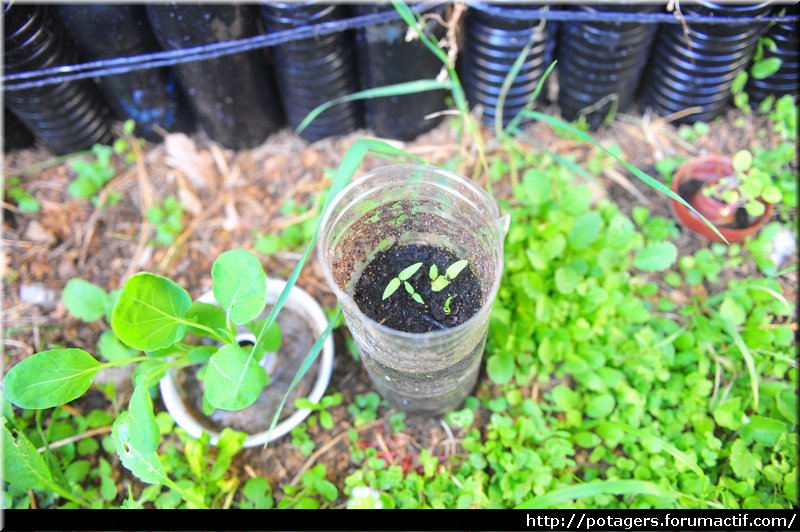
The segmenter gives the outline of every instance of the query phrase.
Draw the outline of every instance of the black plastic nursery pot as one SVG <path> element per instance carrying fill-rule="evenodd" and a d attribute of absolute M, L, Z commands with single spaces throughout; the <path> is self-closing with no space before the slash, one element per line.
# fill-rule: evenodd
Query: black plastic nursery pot
<path fill-rule="evenodd" d="M 305 117 L 318 106 L 329 101 L 359 91 L 358 76 L 352 31 L 341 31 L 322 36 L 291 41 L 274 47 L 273 54 L 280 95 L 288 121 L 292 128 L 297 128 Z M 268 32 L 278 32 L 347 18 L 347 7 L 341 5 L 305 1 L 263 3 L 260 7 L 261 16 Z M 326 137 L 345 134 L 355 131 L 363 125 L 363 112 L 361 102 L 355 101 L 337 105 L 320 114 L 299 136 L 309 141 L 316 141 Z"/>
<path fill-rule="evenodd" d="M 3 108 L 3 151 L 8 152 L 19 149 L 31 147 L 34 143 L 34 136 L 26 126 L 15 116 L 8 109 Z"/>
<path fill-rule="evenodd" d="M 356 33 L 356 44 L 359 63 L 359 72 L 362 90 L 422 79 L 435 79 L 443 65 L 419 39 L 406 42 L 405 37 L 408 27 L 402 19 L 359 29 Z M 407 95 L 369 99 L 364 101 L 366 126 L 379 136 L 401 140 L 411 140 L 441 122 L 441 116 L 429 119 L 425 117 L 445 109 L 446 91 L 440 90 Z M 352 7 L 353 14 L 358 15 L 370 14 L 395 9 L 389 4 L 362 4 Z M 441 39 L 447 30 L 432 17 L 427 24 L 427 32 L 435 40 Z M 441 6 L 431 10 L 426 14 L 443 16 L 447 6 Z"/>
<path fill-rule="evenodd" d="M 797 21 L 775 23 L 769 30 L 765 36 L 771 39 L 775 45 L 774 51 L 768 46 L 764 46 L 764 59 L 777 58 L 781 61 L 780 68 L 773 74 L 763 79 L 756 79 L 751 75 L 748 80 L 745 90 L 749 96 L 749 103 L 756 105 L 771 95 L 778 97 L 785 95 L 792 95 L 796 98 L 800 91 L 800 25 Z M 786 6 L 786 15 L 797 15 L 800 11 L 797 5 Z"/>
<path fill-rule="evenodd" d="M 264 52 L 257 51 L 228 55 L 213 59 L 185 63 L 176 67 L 180 83 L 188 99 L 198 124 L 210 138 L 228 148 L 236 149 L 249 148 L 260 144 L 281 126 L 281 115 L 271 73 Z M 148 4 L 146 8 L 153 32 L 163 49 L 174 50 L 249 37 L 259 34 L 252 7 L 236 4 L 172 4 Z"/>
<path fill-rule="evenodd" d="M 108 143 L 111 139 L 110 112 L 100 93 L 91 81 L 72 81 L 21 90 L 4 91 L 5 104 L 43 144 L 56 154 L 66 154 L 90 148 L 94 143 Z M 78 50 L 48 5 L 35 5 L 5 4 L 4 9 L 4 74 L 18 73 L 79 62 Z"/>
<path fill-rule="evenodd" d="M 193 120 L 177 81 L 175 71 L 168 67 L 156 69 L 149 69 L 98 78 L 99 85 L 116 114 L 120 119 L 133 119 L 136 123 L 136 133 L 151 141 L 159 141 L 161 137 L 153 126 L 168 132 L 190 132 L 193 126 Z M 156 52 L 160 49 L 150 29 L 144 6 L 124 4 L 66 4 L 57 6 L 58 14 L 72 37 L 78 44 L 86 59 L 94 60 L 128 56 Z"/>
<path fill-rule="evenodd" d="M 766 24 L 758 20 L 769 15 L 772 8 L 769 2 L 754 4 L 724 4 L 706 1 L 683 6 L 684 13 L 711 16 L 749 17 L 753 20 L 745 24 L 688 24 L 688 38 L 681 24 L 663 24 L 660 28 L 642 92 L 642 105 L 663 116 L 681 112 L 692 107 L 699 107 L 701 111 L 676 117 L 676 122 L 710 121 L 726 109 L 731 97 L 730 90 L 734 79 L 741 70 L 747 67 L 759 38 L 766 29 Z"/>
<path fill-rule="evenodd" d="M 501 5 L 482 2 L 471 2 L 466 16 L 463 49 L 461 56 L 461 74 L 467 98 L 473 107 L 479 105 L 483 107 L 483 121 L 488 125 L 495 125 L 496 109 L 505 77 L 527 44 L 533 40 L 533 45 L 517 76 L 506 95 L 501 118 L 504 125 L 508 124 L 523 108 L 534 91 L 542 75 L 551 62 L 555 46 L 555 27 L 550 21 L 539 30 L 540 20 L 532 18 L 522 19 L 513 18 L 507 10 L 537 9 L 542 6 L 529 4 Z"/>
<path fill-rule="evenodd" d="M 593 130 L 599 127 L 611 113 L 625 110 L 631 103 L 655 38 L 657 26 L 652 24 L 607 22 L 564 22 L 560 27 L 558 54 L 559 88 L 558 103 L 564 118 L 571 121 L 583 116 Z M 632 6 L 626 3 L 574 6 L 575 10 L 592 13 L 600 12 L 655 11 L 664 10 L 661 5 Z"/>

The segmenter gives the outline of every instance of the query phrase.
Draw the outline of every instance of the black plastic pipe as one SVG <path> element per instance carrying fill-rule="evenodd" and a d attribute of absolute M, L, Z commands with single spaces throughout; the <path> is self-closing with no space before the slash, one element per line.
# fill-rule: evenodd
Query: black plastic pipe
<path fill-rule="evenodd" d="M 167 67 L 98 78 L 99 85 L 119 119 L 133 119 L 136 123 L 136 133 L 151 141 L 159 141 L 161 137 L 156 129 L 160 128 L 167 132 L 189 132 L 192 128 L 192 118 L 179 87 L 175 72 L 172 68 Z M 57 6 L 58 14 L 72 37 L 77 43 L 86 58 L 93 60 L 128 56 L 159 51 L 159 47 L 150 29 L 144 6 L 125 4 L 64 4 Z"/>
<path fill-rule="evenodd" d="M 362 90 L 423 79 L 434 80 L 444 66 L 419 39 L 405 41 L 408 25 L 404 21 L 398 20 L 361 28 L 356 33 L 356 44 L 359 62 L 359 71 Z M 425 117 L 444 110 L 446 91 L 438 90 L 398 96 L 373 98 L 364 101 L 366 126 L 378 136 L 402 140 L 412 140 L 422 133 L 431 129 L 441 122 L 442 116 L 427 119 Z M 427 12 L 427 33 L 435 42 L 443 37 L 447 29 L 436 20 L 444 16 L 446 8 L 442 6 Z M 389 4 L 362 4 L 354 7 L 352 15 L 361 15 L 381 12 L 395 9 Z"/>
<path fill-rule="evenodd" d="M 96 87 L 91 81 L 72 81 L 21 91 L 5 91 L 5 105 L 55 154 L 66 154 L 87 149 L 96 143 L 108 143 L 111 139 L 110 111 Z M 47 5 L 15 4 L 4 4 L 4 73 L 9 74 L 62 65 L 74 64 L 79 60 L 77 48 Z"/>
<path fill-rule="evenodd" d="M 734 16 L 751 17 L 752 21 L 746 24 L 688 24 L 688 36 L 681 25 L 661 25 L 645 80 L 642 95 L 643 106 L 652 108 L 658 114 L 664 116 L 682 112 L 691 107 L 699 107 L 699 112 L 676 117 L 676 122 L 687 123 L 698 121 L 710 121 L 725 110 L 731 98 L 730 89 L 737 74 L 748 65 L 758 40 L 766 28 L 766 24 L 758 20 L 769 15 L 771 10 L 770 1 L 757 4 L 724 4 L 706 1 L 695 4 L 688 4 L 681 7 L 685 13 L 713 16 Z"/>
<path fill-rule="evenodd" d="M 236 149 L 253 147 L 260 144 L 281 126 L 279 105 L 268 63 L 262 51 L 253 51 L 218 58 L 181 64 L 177 69 L 179 78 L 198 124 L 210 138 L 228 148 Z M 248 6 L 237 4 L 148 4 L 146 8 L 153 32 L 163 49 L 172 50 L 248 37 L 258 34 L 253 9 Z"/>
<path fill-rule="evenodd" d="M 800 94 L 800 24 L 795 20 L 794 22 L 779 22 L 770 27 L 765 36 L 772 40 L 776 48 L 772 49 L 769 45 L 763 47 L 764 59 L 777 58 L 781 60 L 781 65 L 777 72 L 763 79 L 756 79 L 751 75 L 745 88 L 751 104 L 757 105 L 771 95 L 778 97 L 791 94 L 796 100 Z M 784 6 L 787 10 L 787 15 L 797 15 L 800 11 L 796 4 Z"/>
<path fill-rule="evenodd" d="M 358 76 L 352 31 L 342 31 L 314 38 L 302 39 L 278 45 L 272 48 L 281 99 L 289 124 L 296 129 L 307 115 L 320 104 L 358 91 Z M 280 31 L 347 18 L 347 6 L 308 1 L 262 3 L 260 7 L 262 19 L 268 32 Z M 363 114 L 361 102 L 355 101 L 337 105 L 320 114 L 301 134 L 302 138 L 311 141 L 352 132 L 363 125 Z"/>
<path fill-rule="evenodd" d="M 11 112 L 7 108 L 3 108 L 3 151 L 8 152 L 19 149 L 31 147 L 34 143 L 34 136 L 26 126 Z"/>

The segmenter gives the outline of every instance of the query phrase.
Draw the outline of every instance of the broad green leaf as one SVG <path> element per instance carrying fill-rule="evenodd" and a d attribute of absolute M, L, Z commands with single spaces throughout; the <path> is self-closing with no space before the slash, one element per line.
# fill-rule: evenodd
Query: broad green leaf
<path fill-rule="evenodd" d="M 741 429 L 742 436 L 746 438 L 750 438 L 760 444 L 771 447 L 776 445 L 781 435 L 787 432 L 787 427 L 785 423 L 774 419 L 762 416 L 752 416 L 749 423 Z"/>
<path fill-rule="evenodd" d="M 735 441 L 731 447 L 729 462 L 733 471 L 737 478 L 745 480 L 750 479 L 754 476 L 757 470 L 757 463 L 744 440 L 740 438 Z"/>
<path fill-rule="evenodd" d="M 751 75 L 754 79 L 761 80 L 773 75 L 780 70 L 782 63 L 781 59 L 777 57 L 771 57 L 759 61 L 753 64 L 750 71 Z"/>
<path fill-rule="evenodd" d="M 198 363 L 203 363 L 207 362 L 214 353 L 218 350 L 218 346 L 197 346 L 188 351 L 187 355 L 190 361 Z"/>
<path fill-rule="evenodd" d="M 132 444 L 132 425 L 130 412 L 123 411 L 113 424 L 111 437 L 118 455 L 123 465 L 142 481 L 151 484 L 171 484 L 159 457 L 155 452 L 143 453 Z"/>
<path fill-rule="evenodd" d="M 265 353 L 273 353 L 278 352 L 282 342 L 282 332 L 278 323 L 274 322 L 267 331 L 262 331 L 267 319 L 252 321 L 245 326 L 257 337 L 263 334 L 263 340 L 261 343 L 261 352 L 256 355 L 259 361 Z"/>
<path fill-rule="evenodd" d="M 719 310 L 720 316 L 734 326 L 738 326 L 745 322 L 746 318 L 746 314 L 744 310 L 732 297 L 729 296 L 724 298 Z"/>
<path fill-rule="evenodd" d="M 219 329 L 230 331 L 230 334 L 235 334 L 235 330 L 227 328 L 226 316 L 224 311 L 217 305 L 201 302 L 194 302 L 187 312 L 185 318 L 189 321 L 198 323 L 206 326 L 215 331 Z M 189 333 L 201 336 L 217 339 L 207 331 L 196 327 L 189 327 Z"/>
<path fill-rule="evenodd" d="M 240 410 L 254 403 L 258 398 L 269 379 L 267 374 L 254 357 L 249 357 L 248 352 L 235 344 L 228 344 L 223 346 L 210 358 L 205 375 L 205 396 L 210 404 L 217 408 L 227 410 Z"/>
<path fill-rule="evenodd" d="M 101 335 L 97 344 L 97 349 L 100 355 L 107 361 L 112 362 L 134 357 L 137 355 L 137 351 L 130 348 L 120 342 L 111 330 L 105 330 Z"/>
<path fill-rule="evenodd" d="M 601 216 L 595 212 L 587 212 L 580 216 L 575 222 L 567 237 L 567 242 L 570 248 L 576 250 L 585 248 L 594 242 L 599 234 L 603 224 Z"/>
<path fill-rule="evenodd" d="M 505 384 L 511 381 L 515 370 L 515 363 L 514 358 L 511 354 L 504 352 L 500 352 L 488 358 L 487 363 L 487 371 L 490 378 L 497 384 Z"/>
<path fill-rule="evenodd" d="M 463 259 L 456 262 L 450 265 L 445 272 L 445 276 L 450 280 L 455 279 L 469 264 L 468 260 Z"/>
<path fill-rule="evenodd" d="M 112 328 L 119 339 L 128 345 L 142 351 L 155 351 L 165 348 L 182 340 L 190 323 L 184 318 L 191 305 L 191 298 L 185 290 L 169 279 L 149 273 L 144 272 L 132 276 L 126 283 L 113 312 Z"/>
<path fill-rule="evenodd" d="M 565 295 L 570 294 L 573 292 L 580 281 L 580 277 L 573 269 L 565 267 L 560 267 L 555 271 L 554 278 L 557 291 Z"/>
<path fill-rule="evenodd" d="M 367 89 L 336 98 L 322 104 L 313 109 L 301 122 L 296 129 L 296 133 L 299 134 L 304 130 L 321 114 L 328 109 L 336 105 L 352 101 L 374 98 L 406 95 L 430 91 L 448 89 L 452 88 L 452 84 L 449 80 L 441 81 L 425 79 L 421 80 L 411 81 L 380 87 Z"/>
<path fill-rule="evenodd" d="M 68 281 L 63 291 L 62 298 L 65 306 L 71 315 L 86 322 L 92 322 L 101 318 L 105 315 L 109 302 L 109 296 L 103 289 L 87 281 L 77 278 L 73 278 Z"/>
<path fill-rule="evenodd" d="M 129 406 L 131 434 L 130 441 L 132 446 L 143 454 L 153 453 L 157 450 L 159 443 L 159 431 L 153 410 L 153 405 L 148 384 L 145 378 L 139 377 L 130 400 Z"/>
<path fill-rule="evenodd" d="M 770 203 L 777 203 L 781 201 L 783 196 L 781 190 L 777 187 L 773 185 L 768 185 L 770 186 L 765 187 L 762 193 L 762 198 L 765 202 Z"/>
<path fill-rule="evenodd" d="M 636 255 L 633 263 L 635 267 L 643 271 L 664 271 L 673 265 L 676 261 L 678 252 L 676 246 L 671 242 L 658 242 L 649 245 L 639 250 Z"/>
<path fill-rule="evenodd" d="M 382 296 L 382 300 L 386 300 L 388 298 L 399 288 L 401 284 L 401 280 L 399 278 L 395 277 L 388 283 L 384 291 Z"/>
<path fill-rule="evenodd" d="M 266 275 L 260 262 L 256 256 L 246 250 L 236 249 L 222 253 L 215 261 L 212 267 L 213 293 L 216 299 L 222 307 L 228 320 L 238 325 L 242 325 L 258 317 L 264 309 L 266 302 Z"/>
<path fill-rule="evenodd" d="M 7 425 L 5 418 L 2 422 L 3 426 L 3 466 L 4 480 L 17 487 L 25 489 L 50 489 L 54 483 L 51 472 L 44 460 L 30 441 L 21 433 L 17 433 L 15 438 Z"/>
<path fill-rule="evenodd" d="M 562 505 L 572 500 L 600 495 L 649 495 L 673 499 L 674 495 L 660 486 L 652 482 L 635 480 L 597 480 L 588 483 L 571 486 L 553 491 L 549 493 L 529 499 L 515 508 L 520 509 L 542 509 Z"/>
<path fill-rule="evenodd" d="M 441 275 L 435 279 L 431 285 L 431 289 L 435 292 L 439 292 L 450 284 L 449 280 L 444 276 Z"/>
<path fill-rule="evenodd" d="M 611 414 L 615 406 L 615 401 L 613 396 L 609 394 L 605 394 L 596 396 L 589 400 L 585 407 L 586 413 L 589 417 L 596 418 L 604 418 Z"/>
<path fill-rule="evenodd" d="M 397 276 L 401 281 L 407 281 L 411 277 L 419 270 L 423 263 L 422 262 L 418 262 L 407 267 L 400 272 Z"/>
<path fill-rule="evenodd" d="M 732 160 L 732 164 L 735 171 L 740 172 L 745 172 L 751 168 L 753 160 L 752 154 L 746 150 L 740 150 L 733 156 Z"/>
<path fill-rule="evenodd" d="M 88 353 L 80 349 L 71 348 L 69 349 L 55 349 L 41 352 L 29 357 L 12 367 L 5 376 L 3 383 L 5 399 L 21 408 L 40 409 L 53 407 L 67 403 L 83 395 L 91 385 L 94 377 L 103 366 Z"/>

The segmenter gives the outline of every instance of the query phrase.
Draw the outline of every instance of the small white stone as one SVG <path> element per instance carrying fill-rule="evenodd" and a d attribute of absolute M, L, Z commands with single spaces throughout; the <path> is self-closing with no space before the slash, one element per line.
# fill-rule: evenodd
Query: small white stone
<path fill-rule="evenodd" d="M 20 300 L 26 303 L 47 306 L 52 306 L 58 301 L 59 293 L 41 284 L 25 284 L 20 286 L 19 296 Z"/>

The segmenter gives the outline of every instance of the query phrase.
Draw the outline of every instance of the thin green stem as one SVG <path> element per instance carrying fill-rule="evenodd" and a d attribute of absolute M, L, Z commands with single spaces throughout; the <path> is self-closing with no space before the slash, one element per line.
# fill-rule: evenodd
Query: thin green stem
<path fill-rule="evenodd" d="M 124 359 L 116 361 L 108 362 L 100 364 L 97 369 L 103 369 L 105 368 L 122 366 L 135 363 L 140 362 L 151 359 L 151 357 L 144 355 L 146 356 L 142 356 Z"/>
<path fill-rule="evenodd" d="M 175 318 L 179 323 L 184 324 L 188 326 L 202 330 L 210 334 L 214 338 L 224 343 L 230 343 L 230 341 L 221 336 L 219 332 L 199 323 L 193 322 L 188 321 L 180 318 Z M 228 317 L 226 317 L 228 327 L 230 327 L 230 321 Z"/>

